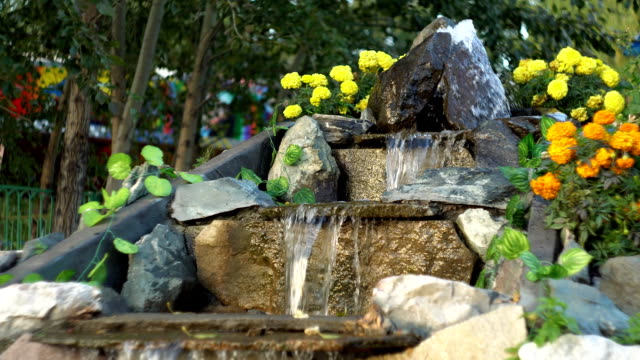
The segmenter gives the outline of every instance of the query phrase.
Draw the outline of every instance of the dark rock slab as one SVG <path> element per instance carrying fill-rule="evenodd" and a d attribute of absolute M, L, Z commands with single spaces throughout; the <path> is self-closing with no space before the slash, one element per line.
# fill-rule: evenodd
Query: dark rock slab
<path fill-rule="evenodd" d="M 151 233 L 142 237 L 136 244 L 140 251 L 130 256 L 130 262 L 127 279 L 123 286 L 122 295 L 131 309 L 140 312 L 161 312 L 168 311 L 167 303 L 173 304 L 180 295 L 194 286 L 196 282 L 196 270 L 194 262 L 187 252 L 183 235 L 175 232 L 167 225 L 158 224 Z"/>
<path fill-rule="evenodd" d="M 114 250 L 111 235 L 103 236 L 108 224 L 102 223 L 96 226 L 76 231 L 66 239 L 43 254 L 32 258 L 12 268 L 7 273 L 13 275 L 13 279 L 3 286 L 19 282 L 29 273 L 39 273 L 44 279 L 53 280 L 63 270 L 71 269 L 80 274 L 87 268 L 94 257 L 99 260 L 107 252 L 111 253 L 106 263 L 109 270 L 105 285 L 119 290 L 126 277 L 127 257 Z M 239 173 L 242 166 L 251 169 L 264 179 L 269 171 L 272 150 L 271 145 L 272 141 L 277 147 L 284 132 L 279 130 L 276 137 L 271 132 L 266 131 L 233 148 L 225 151 L 190 173 L 204 176 L 209 179 L 216 179 L 227 176 L 234 177 Z M 152 231 L 155 226 L 169 220 L 167 210 L 170 199 L 147 196 L 120 210 L 117 215 L 117 220 L 112 223 L 111 231 L 128 240 L 133 241 Z M 174 186 L 185 182 L 179 180 L 173 182 Z"/>
<path fill-rule="evenodd" d="M 324 203 L 299 205 L 297 204 L 266 208 L 259 209 L 258 212 L 264 219 L 269 220 L 282 218 L 293 213 L 301 206 L 311 209 L 315 209 L 315 214 L 320 217 L 323 216 L 348 216 L 362 218 L 393 218 L 400 219 L 405 218 L 409 219 L 414 218 L 430 218 L 440 214 L 439 210 L 434 206 L 415 204 L 399 204 L 361 201 L 357 202 L 340 203 Z"/>
<path fill-rule="evenodd" d="M 549 202 L 543 199 L 538 196 L 534 196 L 529 212 L 529 219 L 527 231 L 532 253 L 536 255 L 541 261 L 545 261 L 553 263 L 561 248 L 559 232 L 555 230 L 546 228 L 545 221 L 546 216 L 545 212 Z"/>
<path fill-rule="evenodd" d="M 331 145 L 350 145 L 353 141 L 353 137 L 357 135 L 361 135 L 367 132 L 374 124 L 374 123 L 368 120 L 357 119 L 338 115 L 315 114 L 311 117 L 317 122 L 324 134 L 325 140 Z"/>
<path fill-rule="evenodd" d="M 5 271 L 13 267 L 18 261 L 22 252 L 23 251 L 14 250 L 10 250 L 12 251 L 0 251 L 0 272 Z"/>
<path fill-rule="evenodd" d="M 411 201 L 431 201 L 455 204 L 475 205 L 494 208 L 505 209 L 510 196 L 516 193 L 516 190 L 507 180 L 498 169 L 482 168 L 469 168 L 451 167 L 438 169 L 427 169 L 415 184 L 402 185 L 398 188 L 387 191 L 382 195 L 382 202 Z"/>
<path fill-rule="evenodd" d="M 518 167 L 518 154 L 517 147 L 520 140 L 502 121 L 495 119 L 491 119 L 484 122 L 471 133 L 471 137 L 474 144 L 474 150 L 477 167 L 492 167 L 509 166 Z"/>
<path fill-rule="evenodd" d="M 64 234 L 59 232 L 55 232 L 57 233 L 52 233 L 39 238 L 30 240 L 26 242 L 24 246 L 22 255 L 18 262 L 23 262 L 28 259 L 36 255 L 39 255 L 45 252 L 50 248 L 64 240 Z"/>

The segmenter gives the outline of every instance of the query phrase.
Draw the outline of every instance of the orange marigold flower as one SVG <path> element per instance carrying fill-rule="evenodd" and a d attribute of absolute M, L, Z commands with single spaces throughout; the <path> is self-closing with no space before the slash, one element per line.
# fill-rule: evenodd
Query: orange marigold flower
<path fill-rule="evenodd" d="M 619 130 L 619 131 L 626 132 L 636 132 L 640 131 L 640 126 L 639 128 L 638 124 L 630 123 L 624 123 L 620 125 Z"/>
<path fill-rule="evenodd" d="M 569 137 L 564 137 L 552 142 L 548 149 L 548 153 L 551 159 L 555 162 L 560 165 L 569 163 L 575 156 L 577 143 L 576 139 Z"/>
<path fill-rule="evenodd" d="M 577 129 L 575 125 L 568 121 L 566 122 L 556 122 L 548 129 L 547 134 L 547 139 L 552 142 L 562 138 L 575 136 Z"/>
<path fill-rule="evenodd" d="M 625 170 L 617 167 L 615 166 L 610 169 L 617 175 L 619 175 L 623 174 Z"/>
<path fill-rule="evenodd" d="M 616 160 L 616 167 L 623 169 L 628 169 L 632 167 L 635 163 L 635 162 L 634 158 L 628 157 L 624 157 Z"/>
<path fill-rule="evenodd" d="M 596 140 L 601 140 L 606 139 L 607 135 L 608 135 L 606 130 L 602 125 L 595 123 L 589 123 L 584 126 L 583 131 L 583 136 L 589 139 Z"/>
<path fill-rule="evenodd" d="M 548 172 L 544 175 L 530 181 L 531 188 L 535 194 L 540 196 L 545 199 L 550 200 L 556 198 L 561 187 L 561 183 L 553 173 Z"/>
<path fill-rule="evenodd" d="M 629 134 L 631 135 L 633 139 L 633 143 L 634 143 L 632 148 L 630 151 L 632 155 L 636 156 L 640 156 L 640 132 L 630 132 Z"/>
<path fill-rule="evenodd" d="M 615 115 L 613 112 L 606 110 L 601 110 L 596 112 L 593 116 L 593 122 L 597 124 L 603 125 L 607 125 L 613 123 L 615 120 Z"/>
<path fill-rule="evenodd" d="M 582 162 L 578 161 L 578 165 L 576 168 L 576 173 L 583 178 L 588 178 L 595 177 L 598 175 L 600 168 L 597 162 L 592 162 L 592 164 L 584 163 L 580 163 Z"/>
<path fill-rule="evenodd" d="M 615 152 L 612 149 L 608 148 L 602 148 L 598 149 L 595 156 L 592 160 L 592 162 L 596 162 L 600 167 L 607 168 L 611 165 L 613 157 L 615 156 Z"/>
<path fill-rule="evenodd" d="M 610 137 L 609 144 L 612 148 L 617 149 L 624 151 L 629 151 L 633 148 L 634 144 L 634 137 L 630 134 L 632 133 L 617 131 Z"/>

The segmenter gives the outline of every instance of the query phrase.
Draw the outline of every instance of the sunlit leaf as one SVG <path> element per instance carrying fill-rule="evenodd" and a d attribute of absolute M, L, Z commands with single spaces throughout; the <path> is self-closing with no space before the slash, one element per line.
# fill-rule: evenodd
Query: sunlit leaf
<path fill-rule="evenodd" d="M 108 258 L 108 253 L 105 253 L 103 257 L 94 267 L 89 273 L 88 276 L 91 282 L 100 285 L 102 285 L 105 281 L 108 275 L 106 265 L 106 261 Z"/>
<path fill-rule="evenodd" d="M 30 273 L 23 278 L 22 283 L 33 283 L 41 281 L 43 281 L 43 280 L 42 276 L 36 273 Z"/>
<path fill-rule="evenodd" d="M 144 179 L 144 184 L 146 188 L 149 192 L 155 196 L 163 197 L 167 196 L 171 194 L 172 188 L 171 184 L 168 180 L 159 178 L 159 177 L 152 175 Z"/>
<path fill-rule="evenodd" d="M 195 174 L 191 174 L 184 172 L 177 172 L 180 177 L 186 181 L 190 183 L 198 183 L 203 181 L 203 177 L 200 175 Z"/>
<path fill-rule="evenodd" d="M 138 246 L 126 240 L 119 237 L 116 237 L 113 241 L 114 247 L 120 252 L 126 254 L 136 254 L 139 250 Z"/>
<path fill-rule="evenodd" d="M 109 215 L 107 214 L 102 214 L 97 210 L 90 210 L 83 212 L 81 215 L 82 220 L 87 226 L 91 227 L 97 224 L 101 221 L 106 217 Z"/>
<path fill-rule="evenodd" d="M 302 188 L 295 193 L 294 193 L 293 197 L 292 201 L 296 204 L 315 204 L 316 202 L 315 194 L 314 193 L 311 189 L 307 188 Z"/>
<path fill-rule="evenodd" d="M 289 187 L 289 183 L 287 178 L 283 176 L 278 177 L 280 178 L 272 179 L 267 181 L 267 192 L 270 196 L 274 197 L 278 197 L 283 195 L 287 193 Z"/>
<path fill-rule="evenodd" d="M 556 122 L 553 118 L 546 116 L 543 115 L 540 122 L 540 126 L 541 132 L 544 138 L 548 140 L 547 137 L 547 133 L 549 128 Z"/>
<path fill-rule="evenodd" d="M 502 237 L 496 246 L 498 250 L 504 257 L 510 260 L 516 259 L 524 252 L 530 250 L 529 242 L 526 236 L 522 233 L 509 227 L 506 227 Z"/>
<path fill-rule="evenodd" d="M 342 336 L 340 334 L 326 333 L 319 333 L 320 337 L 326 340 L 329 340 L 338 339 Z"/>
<path fill-rule="evenodd" d="M 0 285 L 2 285 L 8 282 L 13 279 L 14 276 L 11 274 L 0 274 Z"/>
<path fill-rule="evenodd" d="M 82 214 L 87 211 L 94 210 L 99 210 L 104 208 L 104 206 L 98 202 L 96 201 L 91 201 L 80 206 L 78 212 L 80 214 Z"/>
<path fill-rule="evenodd" d="M 128 154 L 121 153 L 117 153 L 110 156 L 107 162 L 107 169 L 110 175 L 115 179 L 121 180 L 126 178 L 129 174 L 131 170 L 131 159 Z"/>
<path fill-rule="evenodd" d="M 163 155 L 162 150 L 157 147 L 151 145 L 147 145 L 142 149 L 141 154 L 149 164 L 156 166 L 163 166 Z"/>
<path fill-rule="evenodd" d="M 292 144 L 287 148 L 283 158 L 283 161 L 286 165 L 291 166 L 295 165 L 301 157 L 302 153 L 302 149 L 303 148 L 298 145 Z"/>
<path fill-rule="evenodd" d="M 263 181 L 253 170 L 242 167 L 240 173 L 240 178 L 244 180 L 248 180 L 253 182 L 257 185 L 259 185 L 263 183 Z"/>
<path fill-rule="evenodd" d="M 575 274 L 579 272 L 589 264 L 593 257 L 581 248 L 574 248 L 565 252 L 561 255 L 559 259 L 559 263 L 566 269 L 568 276 Z"/>
<path fill-rule="evenodd" d="M 58 274 L 55 280 L 55 282 L 68 282 L 72 280 L 76 273 L 76 271 L 75 270 L 67 269 L 68 270 L 64 270 Z"/>
<path fill-rule="evenodd" d="M 532 253 L 529 251 L 525 251 L 521 253 L 520 258 L 527 267 L 531 270 L 535 272 L 539 271 L 538 270 L 542 265 L 538 258 Z"/>
<path fill-rule="evenodd" d="M 111 210 L 115 210 L 125 205 L 130 195 L 130 189 L 122 187 L 117 191 L 111 192 L 111 196 L 105 197 L 105 207 Z"/>

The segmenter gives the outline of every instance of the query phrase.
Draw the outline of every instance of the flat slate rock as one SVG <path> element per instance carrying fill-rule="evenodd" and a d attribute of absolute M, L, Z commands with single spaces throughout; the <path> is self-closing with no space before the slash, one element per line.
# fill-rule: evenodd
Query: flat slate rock
<path fill-rule="evenodd" d="M 387 191 L 382 195 L 382 202 L 413 201 L 430 201 L 457 204 L 474 205 L 494 208 L 505 209 L 509 198 L 517 191 L 502 174 L 499 169 L 481 168 L 470 168 L 450 167 L 437 169 L 427 169 L 419 179 L 413 184 L 403 185 L 395 189 Z"/>
<path fill-rule="evenodd" d="M 352 143 L 354 136 L 364 134 L 375 124 L 368 120 L 351 118 L 337 115 L 315 114 L 311 117 L 317 122 L 324 134 L 325 139 L 329 145 L 346 145 Z"/>
<path fill-rule="evenodd" d="M 171 205 L 172 213 L 172 217 L 179 221 L 186 221 L 200 219 L 242 208 L 253 206 L 275 206 L 275 204 L 269 195 L 259 189 L 253 182 L 246 180 L 240 180 L 230 177 L 226 177 L 216 180 L 178 186 L 174 200 Z"/>

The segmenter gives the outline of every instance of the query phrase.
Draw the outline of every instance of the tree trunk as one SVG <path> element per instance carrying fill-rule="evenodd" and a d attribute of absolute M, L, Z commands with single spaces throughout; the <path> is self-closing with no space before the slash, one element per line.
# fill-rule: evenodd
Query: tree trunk
<path fill-rule="evenodd" d="M 90 116 L 90 102 L 85 92 L 81 90 L 75 80 L 69 79 L 70 92 L 66 127 L 64 137 L 64 149 L 57 187 L 53 229 L 54 232 L 62 232 L 67 236 L 77 229 L 79 218 L 77 211 L 81 204 L 86 176 L 88 153 L 88 143 Z"/>
<path fill-rule="evenodd" d="M 118 126 L 118 132 L 112 138 L 112 153 L 129 153 L 134 135 L 147 86 L 153 68 L 155 52 L 164 12 L 164 6 L 167 0 L 153 0 L 145 30 L 142 47 L 139 54 L 135 73 L 127 101 L 123 110 L 121 123 Z M 114 189 L 120 186 L 121 181 L 116 180 L 109 176 L 107 183 L 107 189 Z"/>
<path fill-rule="evenodd" d="M 55 167 L 65 116 L 63 112 L 69 96 L 69 83 L 67 82 L 64 86 L 62 95 L 56 108 L 56 113 L 54 122 L 54 126 L 51 132 L 43 165 L 40 183 L 40 189 L 50 189 L 53 183 L 55 172 Z M 46 209 L 48 206 L 48 198 L 45 198 L 46 203 L 43 207 Z"/>
<path fill-rule="evenodd" d="M 113 18 L 111 31 L 112 39 L 117 43 L 112 50 L 112 54 L 122 61 L 118 63 L 114 63 L 111 67 L 111 83 L 113 87 L 111 97 L 111 105 L 110 109 L 112 114 L 111 119 L 111 133 L 114 138 L 118 132 L 118 128 L 122 120 L 123 109 L 126 102 L 126 81 L 125 77 L 126 73 L 124 62 L 126 54 L 126 0 L 116 0 L 114 5 L 115 13 Z M 115 142 L 112 142 L 112 153 L 115 153 L 114 148 Z"/>
<path fill-rule="evenodd" d="M 210 59 L 210 45 L 215 36 L 216 15 L 215 12 L 215 1 L 211 0 L 207 1 L 193 70 L 187 86 L 188 90 L 184 108 L 178 144 L 176 151 L 175 169 L 181 171 L 187 171 L 192 166 L 196 145 L 196 137 L 202 100 L 204 99 L 204 91 Z"/>

